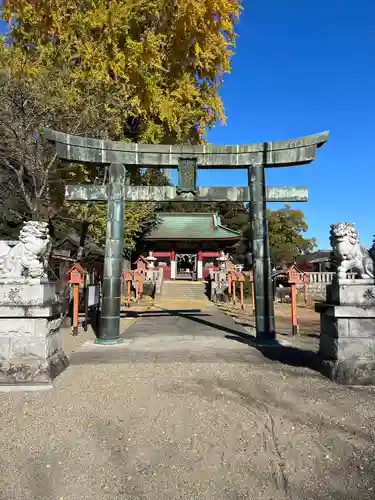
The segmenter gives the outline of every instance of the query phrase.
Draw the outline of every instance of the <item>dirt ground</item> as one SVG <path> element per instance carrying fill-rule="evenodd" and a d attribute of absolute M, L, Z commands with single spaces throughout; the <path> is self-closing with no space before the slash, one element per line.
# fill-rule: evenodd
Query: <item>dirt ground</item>
<path fill-rule="evenodd" d="M 375 479 L 374 390 L 368 387 L 354 388 L 337 386 L 313 370 L 275 358 L 275 347 L 260 350 L 246 343 L 235 332 L 241 328 L 215 308 L 204 309 L 187 304 L 174 310 L 150 309 L 134 320 L 134 314 L 122 320 L 124 344 L 104 347 L 92 344 L 93 334 L 80 332 L 79 337 L 72 337 L 66 329 L 64 343 L 72 365 L 56 379 L 54 390 L 34 393 L 0 393 L 0 500 L 129 500 L 370 500 L 374 498 Z M 277 309 L 278 322 L 282 321 L 286 305 Z M 245 311 L 243 322 L 249 321 L 249 311 Z"/>
<path fill-rule="evenodd" d="M 319 314 L 314 311 L 313 304 L 306 305 L 302 304 L 297 304 L 297 316 L 299 328 L 299 336 L 292 336 L 291 311 L 291 305 L 287 303 L 275 303 L 275 317 L 277 334 L 280 340 L 287 340 L 300 347 L 314 351 L 317 351 L 319 346 L 320 320 Z M 228 303 L 218 306 L 222 311 L 233 317 L 234 321 L 241 324 L 250 332 L 254 332 L 255 326 L 255 319 L 252 312 L 252 308 L 251 304 L 245 304 L 245 310 L 241 309 L 239 304 L 233 305 Z"/>

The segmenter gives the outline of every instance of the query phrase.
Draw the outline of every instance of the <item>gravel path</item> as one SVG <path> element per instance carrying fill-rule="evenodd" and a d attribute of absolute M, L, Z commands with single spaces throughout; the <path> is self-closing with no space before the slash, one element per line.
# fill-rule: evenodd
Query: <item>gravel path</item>
<path fill-rule="evenodd" d="M 159 327 L 157 335 L 151 327 L 150 314 L 139 319 L 125 333 L 124 345 L 111 347 L 93 346 L 88 342 L 80 348 L 73 346 L 71 350 L 72 365 L 57 379 L 54 390 L 42 393 L 0 393 L 0 500 L 76 500 L 81 499 L 194 500 L 373 499 L 375 495 L 375 391 L 370 388 L 349 388 L 336 386 L 312 370 L 267 359 L 280 358 L 276 350 L 263 354 L 226 331 L 230 326 L 236 331 L 235 323 L 216 329 L 193 320 L 172 314 L 153 317 L 153 323 Z M 213 324 L 222 317 L 210 310 L 202 319 Z"/>

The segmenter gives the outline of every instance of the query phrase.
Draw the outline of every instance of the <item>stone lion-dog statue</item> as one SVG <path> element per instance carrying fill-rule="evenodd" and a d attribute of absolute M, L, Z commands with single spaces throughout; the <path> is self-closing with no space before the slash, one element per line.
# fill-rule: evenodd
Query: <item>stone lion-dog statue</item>
<path fill-rule="evenodd" d="M 52 242 L 49 233 L 49 227 L 47 222 L 29 221 L 24 223 L 19 236 L 19 241 L 15 246 L 11 247 L 4 241 L 0 241 L 0 279 L 25 279 L 29 278 L 33 279 L 46 278 L 48 263 L 52 247 Z"/>
<path fill-rule="evenodd" d="M 356 230 L 353 223 L 345 222 L 340 222 L 331 225 L 330 236 L 330 241 L 333 251 L 334 257 L 338 264 L 337 275 L 338 279 L 345 279 L 347 272 L 351 271 L 357 273 L 361 279 L 365 279 L 374 278 L 374 266 L 375 246 L 370 251 L 360 244 L 358 232 Z"/>

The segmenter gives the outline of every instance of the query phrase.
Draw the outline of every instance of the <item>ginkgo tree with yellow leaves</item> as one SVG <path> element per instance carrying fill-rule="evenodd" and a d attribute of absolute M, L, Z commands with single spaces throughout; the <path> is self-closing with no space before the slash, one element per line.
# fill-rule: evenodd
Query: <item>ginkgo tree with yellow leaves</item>
<path fill-rule="evenodd" d="M 194 144 L 203 142 L 206 129 L 224 118 L 223 105 L 218 93 L 224 74 L 230 70 L 230 60 L 235 44 L 235 26 L 241 11 L 241 0 L 8 0 L 3 2 L 2 18 L 8 23 L 10 32 L 5 44 L 5 50 L 12 51 L 12 56 L 24 59 L 23 71 L 31 82 L 57 69 L 64 72 L 61 91 L 64 96 L 62 100 L 71 111 L 71 121 L 66 117 L 59 123 L 60 108 L 44 117 L 44 126 L 52 116 L 54 127 L 71 133 L 79 118 L 85 111 L 88 98 L 100 103 L 100 112 L 88 113 L 90 120 L 83 120 L 77 133 L 118 140 L 151 143 L 183 143 Z M 127 219 L 125 227 L 133 226 L 135 231 L 143 216 L 149 218 L 151 207 L 144 205 L 144 214 L 140 206 L 136 211 L 138 215 L 132 222 Z M 72 207 L 71 212 L 78 216 L 80 207 Z M 96 127 L 91 126 L 96 117 Z M 95 216 L 101 220 L 101 213 Z"/>

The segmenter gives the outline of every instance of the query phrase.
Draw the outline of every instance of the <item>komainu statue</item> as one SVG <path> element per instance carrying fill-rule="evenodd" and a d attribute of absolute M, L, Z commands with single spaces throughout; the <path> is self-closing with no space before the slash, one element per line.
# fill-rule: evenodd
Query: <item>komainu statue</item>
<path fill-rule="evenodd" d="M 35 221 L 24 222 L 19 238 L 19 242 L 15 246 L 11 247 L 4 241 L 0 241 L 0 279 L 23 279 L 30 278 L 35 279 L 47 277 L 47 268 L 52 246 L 52 242 L 49 233 L 48 223 Z"/>
<path fill-rule="evenodd" d="M 363 279 L 374 278 L 374 263 L 372 253 L 360 244 L 359 237 L 353 223 L 345 222 L 336 223 L 331 225 L 330 236 L 330 241 L 333 251 L 334 257 L 338 264 L 337 275 L 338 279 L 345 279 L 348 271 L 355 272 Z"/>
<path fill-rule="evenodd" d="M 369 249 L 369 253 L 372 260 L 374 264 L 374 274 L 375 272 L 375 233 L 373 236 L 373 244 L 371 248 Z"/>

